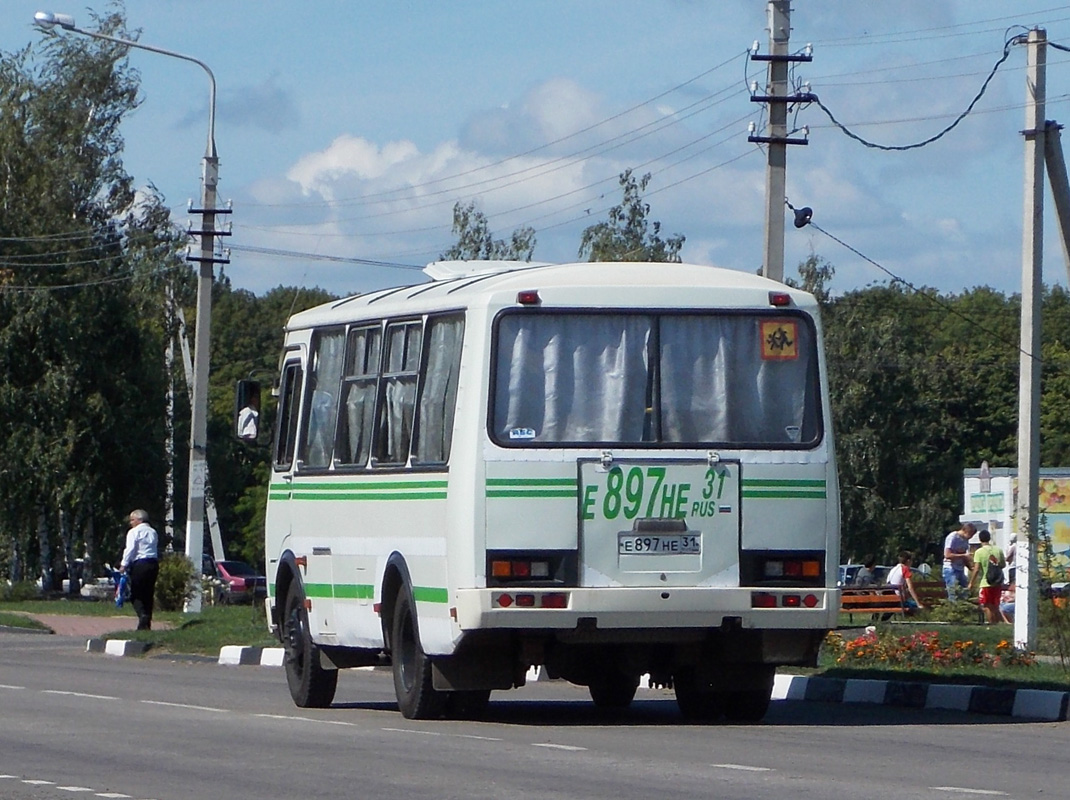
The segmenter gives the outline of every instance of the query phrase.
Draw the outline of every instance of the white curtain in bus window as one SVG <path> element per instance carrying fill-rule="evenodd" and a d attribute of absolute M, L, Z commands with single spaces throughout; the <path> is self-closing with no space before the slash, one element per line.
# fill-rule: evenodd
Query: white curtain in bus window
<path fill-rule="evenodd" d="M 343 411 L 340 421 L 338 442 L 336 448 L 336 461 L 340 464 L 366 466 L 371 450 L 371 441 L 374 428 L 374 409 L 379 369 L 381 331 L 379 327 L 369 328 L 352 329 L 349 334 L 346 355 L 345 370 L 342 387 Z"/>
<path fill-rule="evenodd" d="M 414 451 L 414 460 L 423 463 L 446 463 L 449 457 L 455 412 L 458 378 L 464 322 L 463 317 L 442 317 L 428 319 L 427 345 L 428 349 L 426 370 L 421 384 L 419 406 L 418 427 Z"/>
<path fill-rule="evenodd" d="M 379 463 L 400 464 L 407 460 L 411 441 L 420 350 L 421 322 L 390 324 L 386 332 L 386 359 L 381 383 L 382 389 L 376 456 Z"/>
<path fill-rule="evenodd" d="M 588 314 L 584 315 L 544 314 L 514 314 L 503 318 L 499 327 L 494 423 L 498 439 L 512 443 L 642 441 L 643 435 L 649 377 L 648 348 L 652 319 L 639 315 Z"/>
<path fill-rule="evenodd" d="M 320 332 L 313 339 L 310 376 L 311 395 L 309 399 L 308 421 L 303 458 L 305 467 L 329 467 L 332 453 L 337 415 L 337 401 L 343 364 L 344 342 L 344 330 Z"/>
<path fill-rule="evenodd" d="M 816 440 L 819 398 L 812 330 L 799 318 L 778 321 L 744 315 L 668 315 L 661 318 L 660 347 L 662 441 L 694 443 L 702 442 L 763 445 L 808 443 Z M 763 350 L 763 336 L 776 337 L 772 351 L 768 342 Z"/>

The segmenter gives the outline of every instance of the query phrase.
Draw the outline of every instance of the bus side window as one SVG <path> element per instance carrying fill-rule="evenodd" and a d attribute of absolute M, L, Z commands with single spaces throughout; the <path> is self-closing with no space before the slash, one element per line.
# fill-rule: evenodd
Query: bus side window
<path fill-rule="evenodd" d="M 286 471 L 292 466 L 296 440 L 299 400 L 301 391 L 302 375 L 301 365 L 295 361 L 285 365 L 281 381 L 277 430 L 274 457 L 274 467 L 276 471 Z"/>
<path fill-rule="evenodd" d="M 388 324 L 386 331 L 386 350 L 378 402 L 378 421 L 374 451 L 377 464 L 403 464 L 407 461 L 411 441 L 419 366 L 422 322 L 417 321 Z"/>
<path fill-rule="evenodd" d="M 367 464 L 371 449 L 371 442 L 374 430 L 374 412 L 376 399 L 382 334 L 380 326 L 350 329 L 348 339 L 341 393 L 341 413 L 339 421 L 335 460 L 338 464 L 363 466 Z"/>
<path fill-rule="evenodd" d="M 429 464 L 443 464 L 448 462 L 456 407 L 458 377 L 465 320 L 461 315 L 428 318 L 426 338 L 426 358 L 420 382 L 417 423 L 413 455 L 414 462 Z"/>
<path fill-rule="evenodd" d="M 309 388 L 307 399 L 306 428 L 302 448 L 302 459 L 304 467 L 327 468 L 331 462 L 337 417 L 337 402 L 343 365 L 345 337 L 344 328 L 314 333 L 310 355 Z"/>

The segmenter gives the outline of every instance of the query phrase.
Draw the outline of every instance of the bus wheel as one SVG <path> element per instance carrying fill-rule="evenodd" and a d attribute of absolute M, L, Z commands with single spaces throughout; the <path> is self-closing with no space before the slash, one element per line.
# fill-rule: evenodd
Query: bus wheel
<path fill-rule="evenodd" d="M 749 681 L 747 686 L 736 691 L 725 694 L 724 714 L 728 720 L 739 722 L 758 722 L 764 717 L 770 704 L 775 668 L 767 665 L 755 665 L 753 670 L 754 682 Z"/>
<path fill-rule="evenodd" d="M 433 689 L 431 662 L 422 649 L 417 634 L 413 601 L 409 587 L 401 586 L 395 606 L 391 640 L 391 657 L 394 686 L 399 709 L 406 719 L 431 719 L 439 717 L 443 710 L 445 699 L 444 694 Z"/>
<path fill-rule="evenodd" d="M 709 687 L 705 682 L 697 680 L 692 672 L 688 670 L 674 675 L 673 682 L 678 707 L 686 720 L 710 722 L 718 720 L 724 711 L 725 696 Z"/>
<path fill-rule="evenodd" d="M 491 690 L 464 690 L 446 693 L 444 704 L 444 715 L 451 719 L 478 719 L 484 715 L 488 706 Z"/>
<path fill-rule="evenodd" d="M 331 706 L 336 690 L 339 670 L 321 668 L 319 650 L 312 641 L 309 630 L 307 610 L 304 604 L 304 592 L 295 580 L 287 595 L 283 625 L 283 641 L 285 652 L 285 671 L 290 692 L 295 705 L 304 708 L 325 708 Z"/>
<path fill-rule="evenodd" d="M 600 709 L 625 709 L 630 705 L 636 693 L 639 681 L 639 677 L 635 675 L 629 675 L 616 670 L 611 670 L 590 681 L 588 688 L 590 695 L 596 707 Z"/>

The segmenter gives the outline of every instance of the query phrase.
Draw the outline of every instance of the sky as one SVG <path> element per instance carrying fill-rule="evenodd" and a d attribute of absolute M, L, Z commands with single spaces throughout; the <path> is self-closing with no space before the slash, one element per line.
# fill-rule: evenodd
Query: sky
<path fill-rule="evenodd" d="M 125 0 L 128 25 L 144 43 L 192 56 L 208 64 L 216 78 L 220 200 L 233 202 L 230 263 L 223 268 L 234 286 L 260 294 L 280 285 L 319 287 L 340 295 L 427 280 L 420 269 L 451 247 L 453 204 L 474 202 L 498 239 L 525 225 L 535 229 L 535 261 L 575 261 L 582 233 L 622 200 L 618 177 L 624 169 L 651 176 L 644 197 L 664 236 L 684 234 L 683 261 L 755 272 L 762 266 L 765 220 L 766 152 L 747 140 L 749 123 L 764 133 L 763 105 L 750 100 L 752 82 L 764 91 L 767 65 L 746 58 L 753 41 L 770 50 L 766 0 L 471 0 L 467 2 L 324 0 L 314 3 L 289 0 Z M 791 125 L 809 128 L 808 144 L 787 149 L 786 200 L 813 209 L 814 226 L 796 230 L 787 209 L 785 274 L 814 253 L 835 267 L 834 293 L 892 281 L 952 293 L 986 285 L 1007 295 L 1021 290 L 1026 47 L 1014 45 L 969 115 L 947 134 L 915 150 L 886 150 L 853 140 L 814 103 L 792 110 Z M 1070 7 L 1051 0 L 904 0 L 888 4 L 849 0 L 795 0 L 791 15 L 791 51 L 813 44 L 813 61 L 794 65 L 793 80 L 813 92 L 847 130 L 873 144 L 900 147 L 932 138 L 969 107 L 1001 56 L 1008 36 L 1039 26 L 1051 42 L 1070 46 Z M 209 78 L 196 64 L 133 49 L 128 59 L 141 76 L 141 106 L 123 122 L 125 167 L 139 186 L 154 185 L 185 226 L 189 199 L 197 200 L 208 124 Z M 35 10 L 69 13 L 85 29 L 112 7 L 106 1 L 49 7 L 44 0 L 1 0 L 0 50 L 11 54 L 43 36 L 32 24 Z M 1070 123 L 1070 53 L 1047 48 L 1047 119 Z M 1046 194 L 1044 282 L 1067 285 L 1067 271 L 1049 190 Z"/>

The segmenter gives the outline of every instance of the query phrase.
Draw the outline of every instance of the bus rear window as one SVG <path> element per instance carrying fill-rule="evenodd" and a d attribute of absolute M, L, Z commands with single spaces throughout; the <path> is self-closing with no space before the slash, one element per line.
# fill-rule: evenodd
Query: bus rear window
<path fill-rule="evenodd" d="M 573 313 L 540 311 L 507 313 L 499 318 L 496 330 L 494 388 L 492 400 L 491 435 L 502 446 L 600 445 L 801 448 L 813 447 L 821 437 L 820 392 L 815 335 L 808 316 L 789 313 Z"/>

